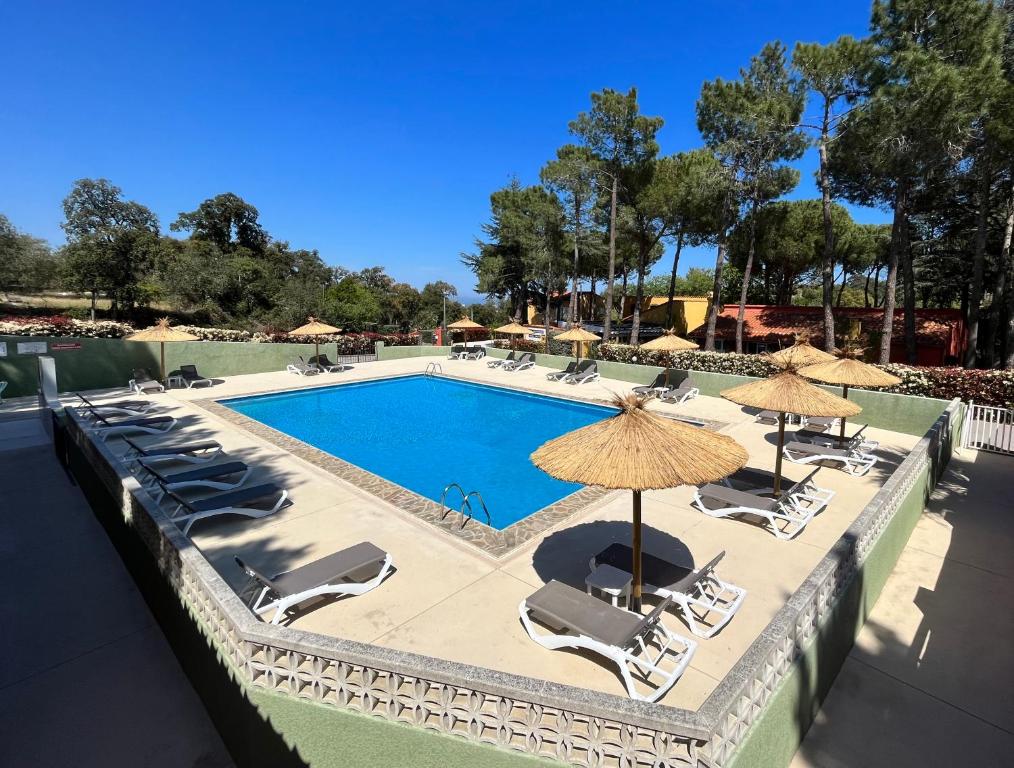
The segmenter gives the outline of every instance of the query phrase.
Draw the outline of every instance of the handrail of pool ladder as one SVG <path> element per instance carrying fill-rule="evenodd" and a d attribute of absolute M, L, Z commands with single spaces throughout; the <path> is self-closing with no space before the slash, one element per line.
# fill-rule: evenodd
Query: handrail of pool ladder
<path fill-rule="evenodd" d="M 460 511 L 463 516 L 465 507 L 468 506 L 468 520 L 473 517 L 471 505 L 469 500 L 472 496 L 477 497 L 487 518 L 487 525 L 492 526 L 491 516 L 481 494 L 478 490 L 472 490 L 464 497 Z"/>
<path fill-rule="evenodd" d="M 445 503 L 448 492 L 455 488 L 457 488 L 462 497 L 463 501 L 468 497 L 464 490 L 458 483 L 452 482 L 445 486 L 442 492 L 440 504 L 444 511 L 441 519 L 445 518 L 450 509 Z"/>
<path fill-rule="evenodd" d="M 424 374 L 429 375 L 441 374 L 443 373 L 441 364 L 437 362 L 429 362 L 425 369 Z"/>

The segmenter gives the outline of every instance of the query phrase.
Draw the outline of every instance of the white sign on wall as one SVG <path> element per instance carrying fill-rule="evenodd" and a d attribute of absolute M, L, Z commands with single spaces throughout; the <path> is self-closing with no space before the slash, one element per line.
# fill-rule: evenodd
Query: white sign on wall
<path fill-rule="evenodd" d="M 46 354 L 47 350 L 47 343 L 43 341 L 44 342 L 17 342 L 17 353 L 23 355 L 42 354 Z"/>
<path fill-rule="evenodd" d="M 0 342 L 0 357 L 7 357 L 7 342 Z"/>

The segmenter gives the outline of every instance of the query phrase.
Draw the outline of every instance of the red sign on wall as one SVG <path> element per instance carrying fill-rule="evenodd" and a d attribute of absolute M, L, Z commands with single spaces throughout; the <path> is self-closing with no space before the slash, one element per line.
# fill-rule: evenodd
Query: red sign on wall
<path fill-rule="evenodd" d="M 53 351 L 80 350 L 82 345 L 78 342 L 63 342 L 59 343 L 50 343 L 50 350 Z"/>

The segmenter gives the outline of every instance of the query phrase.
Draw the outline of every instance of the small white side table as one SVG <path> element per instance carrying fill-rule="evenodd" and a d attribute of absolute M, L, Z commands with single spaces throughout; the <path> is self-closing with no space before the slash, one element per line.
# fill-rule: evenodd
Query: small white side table
<path fill-rule="evenodd" d="M 613 606 L 618 606 L 618 597 L 623 596 L 626 605 L 629 605 L 631 582 L 631 575 L 607 564 L 603 564 L 596 567 L 585 579 L 587 593 L 593 596 L 593 590 L 597 590 L 604 596 L 609 595 Z"/>
<path fill-rule="evenodd" d="M 185 386 L 185 383 L 182 375 L 172 375 L 167 378 L 167 388 L 171 389 L 174 387 L 181 388 Z"/>

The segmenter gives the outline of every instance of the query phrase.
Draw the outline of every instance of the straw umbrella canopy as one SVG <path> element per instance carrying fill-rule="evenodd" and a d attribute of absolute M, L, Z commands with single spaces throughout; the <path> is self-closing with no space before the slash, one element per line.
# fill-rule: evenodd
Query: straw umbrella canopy
<path fill-rule="evenodd" d="M 554 337 L 557 341 L 570 341 L 575 343 L 575 350 L 576 360 L 580 361 L 581 344 L 585 342 L 598 341 L 601 337 L 584 329 L 580 324 L 576 324 L 570 329 L 559 334 Z"/>
<path fill-rule="evenodd" d="M 307 323 L 289 332 L 289 336 L 309 336 L 318 337 L 321 335 L 340 333 L 342 329 L 321 322 L 312 316 L 310 316 Z M 319 339 L 314 337 L 315 349 L 315 358 L 319 359 Z"/>
<path fill-rule="evenodd" d="M 614 489 L 629 489 L 633 495 L 633 562 L 631 608 L 639 611 L 642 592 L 641 559 L 641 495 L 642 491 L 711 482 L 723 478 L 743 467 L 748 459 L 747 451 L 730 437 L 661 417 L 645 410 L 646 399 L 632 394 L 614 397 L 614 404 L 621 409 L 617 415 L 576 430 L 544 443 L 530 457 L 535 465 L 552 476 L 565 481 Z"/>
<path fill-rule="evenodd" d="M 528 328 L 516 322 L 512 322 L 494 329 L 495 332 L 510 335 L 512 338 L 512 350 L 514 347 L 514 336 L 527 335 L 528 331 Z"/>
<path fill-rule="evenodd" d="M 779 413 L 779 426 L 774 485 L 774 496 L 780 496 L 782 454 L 784 440 L 786 412 L 809 416 L 843 417 L 857 415 L 862 409 L 856 404 L 825 391 L 808 382 L 790 367 L 765 379 L 744 384 L 724 390 L 720 394 L 724 398 L 741 405 L 775 411 Z"/>
<path fill-rule="evenodd" d="M 199 337 L 184 331 L 171 327 L 168 318 L 162 318 L 152 327 L 137 332 L 126 337 L 126 341 L 151 342 L 160 342 L 160 379 L 164 384 L 166 380 L 165 359 L 165 343 L 170 342 L 192 341 L 199 340 Z"/>
<path fill-rule="evenodd" d="M 677 335 L 674 328 L 665 331 L 663 335 L 649 341 L 640 345 L 641 349 L 652 351 L 664 351 L 669 352 L 699 349 L 699 344 L 683 338 Z M 665 376 L 666 387 L 669 385 L 669 367 L 666 365 Z"/>
<path fill-rule="evenodd" d="M 877 388 L 891 386 L 901 383 L 901 379 L 874 366 L 853 358 L 846 352 L 846 357 L 805 367 L 798 372 L 804 377 L 825 383 L 842 385 L 842 397 L 847 399 L 849 386 L 857 386 Z M 845 418 L 841 417 L 840 437 L 845 438 Z"/>
<path fill-rule="evenodd" d="M 809 335 L 801 332 L 797 337 L 794 345 L 771 354 L 768 358 L 777 365 L 784 368 L 790 366 L 798 368 L 819 363 L 832 361 L 836 359 L 834 355 L 812 346 L 809 342 Z"/>
<path fill-rule="evenodd" d="M 472 329 L 482 329 L 485 327 L 480 324 L 475 322 L 469 318 L 464 316 L 460 319 L 447 325 L 448 329 L 461 330 L 464 332 L 464 338 L 465 348 L 467 352 L 467 330 Z"/>

